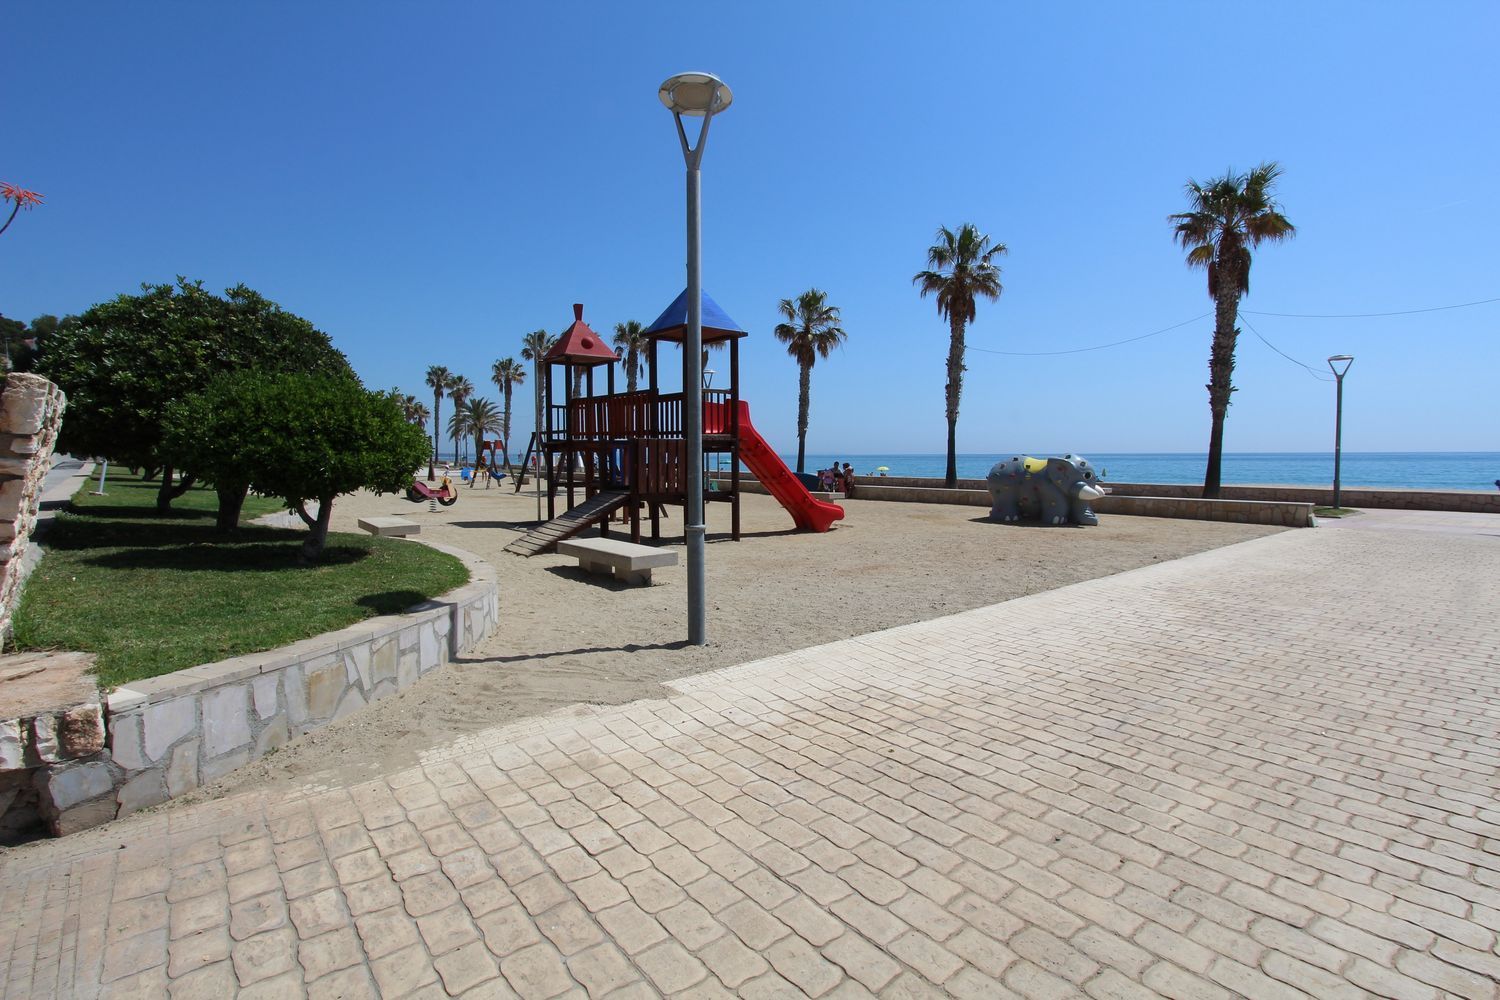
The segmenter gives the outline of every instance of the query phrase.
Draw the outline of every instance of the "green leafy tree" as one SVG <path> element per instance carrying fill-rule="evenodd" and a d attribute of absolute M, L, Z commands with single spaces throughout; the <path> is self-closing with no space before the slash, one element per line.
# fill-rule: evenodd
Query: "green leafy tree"
<path fill-rule="evenodd" d="M 921 296 L 935 295 L 939 315 L 949 321 L 950 336 L 945 393 L 947 428 L 947 459 L 944 484 L 949 488 L 956 487 L 956 430 L 965 364 L 965 329 L 976 317 L 976 299 L 982 297 L 995 302 L 1002 292 L 1001 271 L 994 258 L 1008 253 L 1005 245 L 996 243 L 970 223 L 964 223 L 957 232 L 942 226 L 936 233 L 936 243 L 927 250 L 928 268 L 914 276 L 913 283 L 918 285 Z"/>
<path fill-rule="evenodd" d="M 648 340 L 643 326 L 639 321 L 632 320 L 615 324 L 613 342 L 617 350 L 623 353 L 623 368 L 626 379 L 626 391 L 631 393 L 636 392 L 639 378 L 644 371 L 644 355 L 648 347 Z"/>
<path fill-rule="evenodd" d="M 426 385 L 433 391 L 434 402 L 432 412 L 433 430 L 432 454 L 429 460 L 428 481 L 435 479 L 435 466 L 439 450 L 439 436 L 441 429 L 441 402 L 453 378 L 452 373 L 445 366 L 430 366 L 427 370 L 425 378 Z"/>
<path fill-rule="evenodd" d="M 399 401 L 392 394 L 365 390 L 352 376 L 244 372 L 219 378 L 199 393 L 171 405 L 167 418 L 169 446 L 218 488 L 242 489 L 244 485 L 263 495 L 280 498 L 307 523 L 310 532 L 301 549 L 303 560 L 315 563 L 323 553 L 335 498 L 364 488 L 383 493 L 404 491 L 428 448 L 424 431 L 404 418 Z M 315 515 L 306 508 L 311 501 L 319 505 Z"/>
<path fill-rule="evenodd" d="M 464 404 L 474 394 L 474 386 L 466 376 L 455 375 L 449 383 L 448 390 L 456 411 L 455 417 L 463 412 Z M 466 455 L 460 453 L 460 442 L 469 430 L 465 422 L 461 419 L 456 423 L 450 419 L 450 434 L 454 442 L 455 461 L 461 463 L 466 459 Z"/>
<path fill-rule="evenodd" d="M 1271 192 L 1282 171 L 1276 162 L 1267 162 L 1244 174 L 1229 173 L 1202 184 L 1190 179 L 1185 188 L 1190 210 L 1168 216 L 1175 225 L 1175 239 L 1185 251 L 1188 266 L 1206 269 L 1208 293 L 1215 303 L 1215 325 L 1209 365 L 1210 381 L 1207 385 L 1211 411 L 1211 432 L 1203 495 L 1206 499 L 1220 496 L 1224 421 L 1233 391 L 1232 379 L 1238 333 L 1237 314 L 1239 300 L 1248 294 L 1253 250 L 1264 242 L 1280 242 L 1295 235 L 1295 229 L 1274 200 Z"/>
<path fill-rule="evenodd" d="M 549 334 L 544 330 L 537 330 L 523 337 L 522 358 L 533 363 L 535 413 L 534 432 L 539 443 L 544 429 L 543 409 L 544 403 L 543 397 L 544 387 L 543 367 L 546 354 L 556 342 L 556 338 Z"/>
<path fill-rule="evenodd" d="M 500 436 L 503 456 L 508 472 L 511 466 L 508 448 L 512 430 L 512 396 L 514 387 L 526 380 L 527 374 L 523 365 L 514 358 L 509 357 L 493 362 L 491 377 L 502 397 L 502 410 Z"/>
<path fill-rule="evenodd" d="M 810 376 L 817 358 L 827 359 L 834 348 L 843 345 L 847 335 L 841 327 L 839 309 L 828 304 L 825 292 L 812 287 L 794 299 L 782 299 L 777 308 L 786 321 L 776 326 L 774 332 L 777 340 L 787 346 L 787 352 L 799 365 L 798 448 L 796 471 L 800 474 L 805 471 L 805 445 L 810 405 Z"/>
<path fill-rule="evenodd" d="M 169 404 L 199 392 L 220 375 L 245 371 L 310 373 L 355 378 L 346 358 L 309 321 L 286 311 L 242 284 L 228 289 L 222 298 L 205 290 L 201 283 L 179 278 L 178 285 L 143 285 L 140 295 L 122 295 L 61 323 L 45 344 L 35 369 L 59 385 L 69 396 L 69 409 L 57 443 L 61 452 L 101 457 L 121 465 L 163 470 L 157 508 L 163 511 L 192 484 L 192 468 L 186 468 L 180 481 L 174 475 L 178 468 L 163 451 L 163 418 Z"/>

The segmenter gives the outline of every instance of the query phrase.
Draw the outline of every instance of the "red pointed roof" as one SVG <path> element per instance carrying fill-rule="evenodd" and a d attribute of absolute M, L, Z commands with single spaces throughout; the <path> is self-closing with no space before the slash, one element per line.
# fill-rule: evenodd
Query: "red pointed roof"
<path fill-rule="evenodd" d="M 572 325 L 560 336 L 544 358 L 548 362 L 565 361 L 572 364 L 589 366 L 613 362 L 619 359 L 617 353 L 582 320 L 583 307 L 582 303 L 575 303 L 573 307 L 575 319 Z"/>

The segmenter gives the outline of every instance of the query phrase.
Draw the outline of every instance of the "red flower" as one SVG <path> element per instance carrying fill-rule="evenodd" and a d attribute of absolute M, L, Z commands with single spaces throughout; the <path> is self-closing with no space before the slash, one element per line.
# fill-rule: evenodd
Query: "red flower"
<path fill-rule="evenodd" d="M 28 208 L 42 203 L 44 197 L 36 192 L 20 188 L 8 183 L 0 182 L 0 198 L 15 202 L 17 208 Z"/>

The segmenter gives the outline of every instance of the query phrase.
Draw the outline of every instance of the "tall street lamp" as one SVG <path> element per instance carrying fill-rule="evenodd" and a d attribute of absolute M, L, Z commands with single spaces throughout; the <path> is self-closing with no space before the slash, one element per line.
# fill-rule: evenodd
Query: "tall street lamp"
<path fill-rule="evenodd" d="M 706 645 L 706 593 L 702 439 L 702 371 L 701 196 L 700 164 L 711 119 L 730 105 L 733 96 L 728 86 L 711 74 L 691 72 L 678 74 L 666 80 L 659 89 L 659 100 L 673 112 L 687 171 L 687 327 L 682 344 L 683 372 L 683 420 L 686 450 L 687 493 L 684 530 L 687 554 L 689 644 Z M 682 116 L 703 118 L 696 147 L 690 145 Z"/>
<path fill-rule="evenodd" d="M 1333 505 L 1336 513 L 1341 509 L 1341 483 L 1340 478 L 1341 448 L 1342 394 L 1342 384 L 1344 376 L 1352 365 L 1354 357 L 1347 355 L 1336 355 L 1326 359 L 1336 378 L 1336 401 L 1335 458 L 1333 488 Z M 1342 370 L 1337 366 L 1342 363 Z"/>

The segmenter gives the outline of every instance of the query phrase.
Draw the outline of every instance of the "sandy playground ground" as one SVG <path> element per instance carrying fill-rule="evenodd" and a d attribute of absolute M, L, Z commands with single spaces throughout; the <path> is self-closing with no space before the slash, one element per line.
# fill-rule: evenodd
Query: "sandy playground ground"
<path fill-rule="evenodd" d="M 191 801 L 241 788 L 346 784 L 416 763 L 421 753 L 458 737 L 539 714 L 663 696 L 663 681 L 998 602 L 1273 533 L 1276 527 L 1108 515 L 1093 529 L 991 524 L 986 508 L 846 500 L 846 517 L 825 535 L 795 533 L 789 516 L 769 496 L 747 495 L 742 500 L 742 542 L 728 540 L 729 505 L 709 505 L 707 647 L 686 646 L 686 565 L 657 570 L 651 587 L 632 587 L 576 569 L 576 560 L 549 554 L 523 558 L 501 550 L 535 521 L 536 502 L 530 486 L 515 495 L 508 480 L 503 486 L 464 488 L 457 505 L 434 512 L 394 496 L 355 495 L 336 502 L 333 530 L 354 531 L 356 517 L 391 513 L 421 522 L 422 537 L 469 550 L 494 564 L 500 583 L 500 628 L 474 652 L 356 715 L 298 739 L 182 801 Z M 681 508 L 667 508 L 662 541 L 683 553 Z"/>

